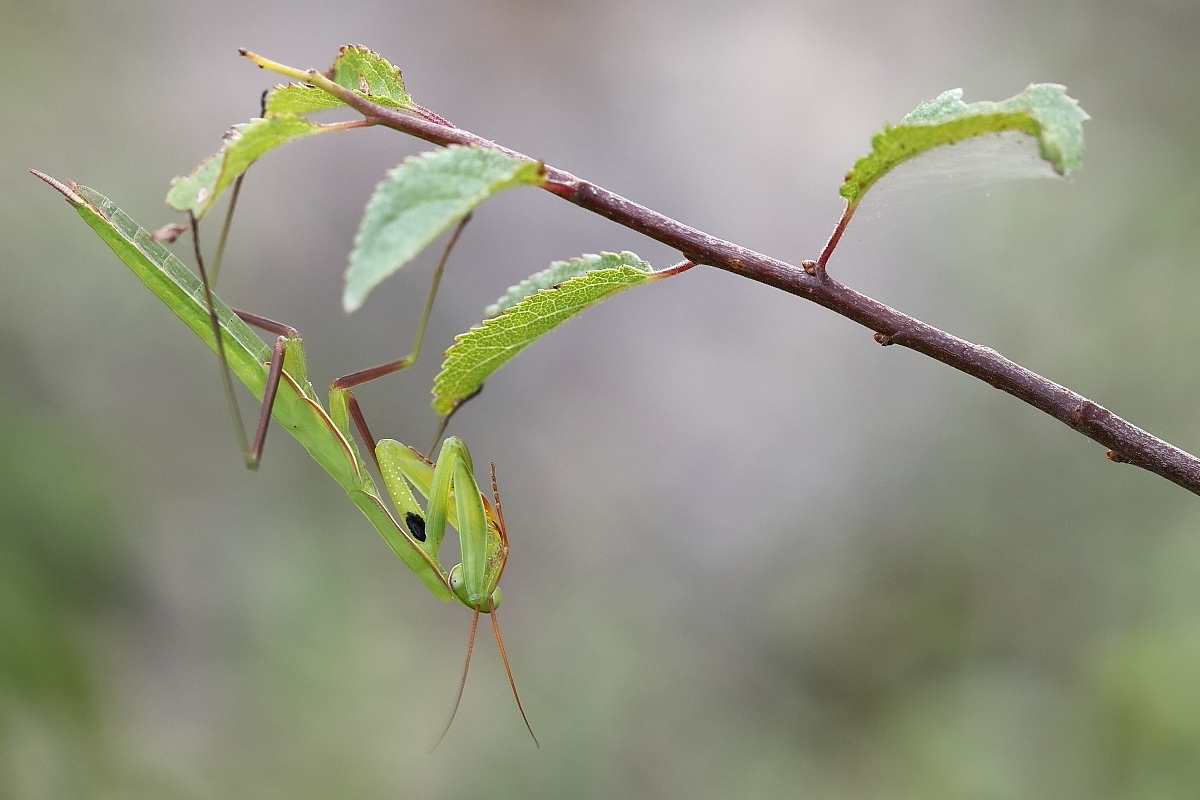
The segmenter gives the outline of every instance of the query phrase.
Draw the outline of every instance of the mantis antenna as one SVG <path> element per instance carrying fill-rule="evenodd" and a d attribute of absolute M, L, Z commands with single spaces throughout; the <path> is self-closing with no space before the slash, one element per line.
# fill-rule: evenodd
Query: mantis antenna
<path fill-rule="evenodd" d="M 431 750 L 436 749 L 448 732 L 453 722 L 463 696 L 478 625 L 479 616 L 481 612 L 489 614 L 504 669 L 515 701 L 522 719 L 536 746 L 540 749 L 540 745 L 524 711 L 514 680 L 503 642 L 496 613 L 495 595 L 488 597 L 486 610 L 478 607 L 474 609 L 462 674 L 453 707 L 449 719 Z M 494 580 L 497 584 L 502 574 L 507 560 L 508 542 L 496 476 L 495 464 L 491 462 L 490 467 L 494 506 L 494 514 L 491 508 L 485 506 L 491 528 L 495 530 L 500 540 L 498 563 Z"/>

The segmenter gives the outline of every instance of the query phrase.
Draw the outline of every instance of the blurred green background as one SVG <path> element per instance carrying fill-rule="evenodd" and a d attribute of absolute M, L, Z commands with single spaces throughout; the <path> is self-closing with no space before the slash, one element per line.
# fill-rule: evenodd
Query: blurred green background
<path fill-rule="evenodd" d="M 801 300 L 708 268 L 619 297 L 542 340 L 495 377 L 452 426 L 482 463 L 497 461 L 513 543 L 502 620 L 518 686 L 543 749 L 527 740 L 491 642 L 483 641 L 451 734 L 429 754 L 452 701 L 470 619 L 463 607 L 435 602 L 296 443 L 275 430 L 260 473 L 242 470 L 210 353 L 168 313 L 28 167 L 97 187 L 149 228 L 174 220 L 162 202 L 169 180 L 214 150 L 226 125 L 249 118 L 272 79 L 235 55 L 242 46 L 294 65 L 327 67 L 340 43 L 364 42 L 401 66 L 415 99 L 464 127 L 557 165 L 710 232 L 794 262 L 817 254 L 842 207 L 836 186 L 877 128 L 947 88 L 963 86 L 968 101 L 1006 98 L 1033 81 L 1063 82 L 1091 114 L 1085 167 L 1075 179 L 988 187 L 943 199 L 892 195 L 887 214 L 857 218 L 830 269 L 848 284 L 1064 383 L 1185 449 L 1200 451 L 1200 7 L 1194 2 L 636 2 L 85 2 L 0 0 L 0 630 L 0 798 L 30 798 L 1192 798 L 1200 795 L 1200 501 L 1155 476 L 1105 461 L 1102 449 L 1011 398 L 904 349 L 877 347 L 867 331 Z M 434 259 L 429 253 L 348 319 L 339 311 L 340 278 L 361 209 L 382 172 L 424 146 L 382 129 L 308 140 L 273 154 L 250 172 L 220 289 L 229 302 L 293 324 L 305 334 L 317 384 L 406 351 Z M 439 352 L 509 285 L 557 258 L 625 247 L 664 267 L 677 255 L 536 190 L 514 190 L 483 206 L 454 255 L 419 367 L 359 393 L 377 433 L 424 444 L 436 426 L 427 395 Z"/>

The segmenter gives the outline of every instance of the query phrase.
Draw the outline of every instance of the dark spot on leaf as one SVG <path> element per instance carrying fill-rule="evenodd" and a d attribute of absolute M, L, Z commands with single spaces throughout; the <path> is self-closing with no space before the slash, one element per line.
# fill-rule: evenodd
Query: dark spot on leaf
<path fill-rule="evenodd" d="M 411 511 L 406 513 L 405 518 L 405 524 L 409 531 L 415 539 L 421 542 L 426 541 L 425 522 L 421 516 Z"/>

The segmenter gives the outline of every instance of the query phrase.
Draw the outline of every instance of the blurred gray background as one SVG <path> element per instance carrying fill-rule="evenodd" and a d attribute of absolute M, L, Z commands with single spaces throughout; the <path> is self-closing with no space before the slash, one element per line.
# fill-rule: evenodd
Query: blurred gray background
<path fill-rule="evenodd" d="M 816 255 L 842 209 L 836 186 L 878 128 L 947 88 L 964 87 L 967 101 L 1008 98 L 1035 80 L 1063 83 L 1091 114 L 1085 167 L 1074 179 L 989 186 L 942 198 L 895 192 L 884 215 L 856 219 L 830 270 L 855 288 L 1048 375 L 1188 450 L 1200 451 L 1200 105 L 1200 9 L 1194 1 L 909 3 L 771 2 L 94 2 L 0 0 L 0 657 L 0 796 L 15 798 L 1193 798 L 1200 794 L 1200 501 L 1155 476 L 1105 461 L 1102 448 L 1014 400 L 796 298 L 706 267 L 612 300 L 537 343 L 497 375 L 452 424 L 480 462 L 497 461 L 513 543 L 501 619 L 517 682 L 542 750 L 523 731 L 490 637 L 482 638 L 458 718 L 442 746 L 428 753 L 453 701 L 470 615 L 433 599 L 296 442 L 275 429 L 260 473 L 243 471 L 211 356 L 27 167 L 98 188 L 148 228 L 175 220 L 162 201 L 169 181 L 215 150 L 226 126 L 256 115 L 259 93 L 276 82 L 235 54 L 241 46 L 296 66 L 326 68 L 342 43 L 365 43 L 401 67 L 414 99 L 463 127 L 571 171 L 709 232 L 793 262 Z M 228 302 L 293 324 L 307 337 L 314 383 L 406 353 L 435 257 L 429 252 L 348 318 L 339 311 L 340 278 L 361 210 L 383 171 L 429 146 L 382 129 L 305 140 L 273 153 L 250 171 L 219 292 Z M 436 426 L 427 395 L 441 350 L 510 284 L 562 257 L 630 248 L 662 268 L 678 255 L 537 190 L 519 189 L 486 203 L 453 256 L 420 365 L 359 393 L 377 433 L 424 445 Z"/>

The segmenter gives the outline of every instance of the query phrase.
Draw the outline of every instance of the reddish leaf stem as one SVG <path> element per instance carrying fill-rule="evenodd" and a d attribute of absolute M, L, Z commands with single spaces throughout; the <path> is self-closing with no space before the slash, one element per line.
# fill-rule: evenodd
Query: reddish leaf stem
<path fill-rule="evenodd" d="M 849 222 L 857 208 L 857 200 L 852 203 L 848 203 L 834 230 L 815 263 L 817 271 L 824 272 L 828 261 L 843 235 Z"/>

